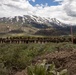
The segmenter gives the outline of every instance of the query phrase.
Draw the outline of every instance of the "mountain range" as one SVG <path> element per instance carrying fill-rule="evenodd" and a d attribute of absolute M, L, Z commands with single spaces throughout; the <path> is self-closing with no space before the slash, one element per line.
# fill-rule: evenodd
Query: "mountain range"
<path fill-rule="evenodd" d="M 0 18 L 0 35 L 7 34 L 18 34 L 33 35 L 43 35 L 47 36 L 56 35 L 70 35 L 70 29 L 71 25 L 66 24 L 61 22 L 55 18 L 50 18 L 46 17 L 48 18 L 36 16 L 32 15 L 31 16 L 27 15 L 23 15 L 25 16 L 20 16 L 8 17 L 4 17 Z M 71 26 L 73 27 L 74 34 L 75 34 L 76 28 L 76 26 Z"/>

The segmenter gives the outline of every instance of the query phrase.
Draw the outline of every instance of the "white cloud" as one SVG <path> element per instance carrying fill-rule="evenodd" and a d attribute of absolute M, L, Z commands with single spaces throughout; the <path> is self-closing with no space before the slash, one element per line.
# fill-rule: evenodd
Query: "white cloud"
<path fill-rule="evenodd" d="M 64 1 L 62 0 L 53 0 L 58 2 L 60 1 Z"/>
<path fill-rule="evenodd" d="M 35 0 L 33 0 L 31 1 L 35 2 Z"/>
<path fill-rule="evenodd" d="M 29 2 L 29 0 L 0 0 L 0 17 L 4 17 L 5 15 L 5 17 L 19 15 L 29 15 L 27 14 L 31 15 L 35 15 L 43 17 L 57 18 L 58 19 L 61 21 L 68 23 L 76 23 L 76 0 L 53 0 L 59 2 L 60 4 L 61 5 L 53 6 L 48 6 L 46 3 L 45 5 L 41 4 L 42 5 L 37 4 L 36 6 L 32 6 Z M 34 0 L 30 0 L 34 2 L 36 1 Z"/>
<path fill-rule="evenodd" d="M 0 5 L 0 12 L 1 10 L 0 15 L 1 16 L 6 16 L 4 15 L 9 16 L 22 15 L 24 15 L 28 13 L 26 12 L 31 12 L 30 8 L 31 10 L 33 8 L 32 5 L 31 6 L 27 0 L 26 1 L 24 0 L 1 0 L 0 3 L 1 7 Z M 3 15 L 1 15 L 1 11 L 2 13 L 3 11 Z M 7 14 L 6 15 L 6 13 L 7 13 Z"/>

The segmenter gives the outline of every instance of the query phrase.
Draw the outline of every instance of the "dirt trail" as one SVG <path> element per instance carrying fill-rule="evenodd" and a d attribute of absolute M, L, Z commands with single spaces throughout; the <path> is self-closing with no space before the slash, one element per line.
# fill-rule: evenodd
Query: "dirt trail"
<path fill-rule="evenodd" d="M 46 59 L 47 61 L 47 63 L 51 63 L 54 62 L 56 66 L 56 67 L 58 70 L 58 71 L 62 69 L 67 69 L 68 71 L 68 75 L 76 75 L 76 49 L 71 49 L 73 50 L 62 50 L 64 51 L 60 50 L 62 51 L 57 51 L 50 53 L 45 54 L 37 57 L 33 60 L 33 64 L 42 62 L 42 60 Z M 24 71 L 20 72 L 19 72 L 16 74 L 14 75 L 24 75 Z"/>

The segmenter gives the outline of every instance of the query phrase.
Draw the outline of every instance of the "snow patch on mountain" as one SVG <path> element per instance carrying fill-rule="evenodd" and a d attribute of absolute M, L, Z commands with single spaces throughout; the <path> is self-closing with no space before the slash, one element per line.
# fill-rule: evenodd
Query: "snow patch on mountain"
<path fill-rule="evenodd" d="M 18 23 L 18 22 L 23 25 L 24 24 L 25 24 L 27 20 L 28 23 L 32 23 L 32 22 L 40 24 L 45 24 L 49 26 L 54 26 L 52 24 L 59 26 L 64 27 L 67 25 L 61 22 L 55 18 L 51 18 L 47 17 L 47 18 L 33 15 L 29 16 L 30 15 L 23 15 L 25 16 L 20 16 L 10 17 L 6 17 L 0 18 L 0 22 L 8 23 L 9 22 L 13 24 L 14 23 Z"/>

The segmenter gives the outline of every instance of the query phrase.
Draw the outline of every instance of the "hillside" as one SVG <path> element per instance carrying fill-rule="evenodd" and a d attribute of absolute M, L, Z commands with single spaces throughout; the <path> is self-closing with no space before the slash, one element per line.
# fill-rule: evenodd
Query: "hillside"
<path fill-rule="evenodd" d="M 73 44 L 65 42 L 63 43 L 47 43 L 41 44 L 37 43 L 36 45 L 36 43 L 32 44 L 33 43 L 29 44 L 0 44 L 0 75 L 23 75 L 25 71 L 26 67 L 31 65 L 31 64 L 35 65 L 36 63 L 40 63 L 45 59 L 46 59 L 48 64 L 51 64 L 52 62 L 56 64 L 55 65 L 58 71 L 62 70 L 63 69 L 67 69 L 68 71 L 68 75 L 76 75 L 76 44 Z M 24 69 L 24 72 L 23 71 Z"/>
<path fill-rule="evenodd" d="M 25 16 L 21 16 L 9 17 L 4 17 L 0 18 L 0 35 L 4 34 L 2 35 L 7 34 L 5 35 L 10 34 L 10 35 L 15 34 L 20 34 L 29 35 L 27 34 L 32 35 L 46 35 L 44 36 L 48 35 L 46 36 L 55 35 L 69 35 L 70 33 L 70 26 L 67 24 L 65 24 L 61 22 L 55 18 L 48 18 L 40 17 L 32 15 L 33 16 L 23 15 Z M 76 26 L 73 26 L 74 34 L 76 30 Z"/>

